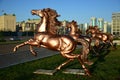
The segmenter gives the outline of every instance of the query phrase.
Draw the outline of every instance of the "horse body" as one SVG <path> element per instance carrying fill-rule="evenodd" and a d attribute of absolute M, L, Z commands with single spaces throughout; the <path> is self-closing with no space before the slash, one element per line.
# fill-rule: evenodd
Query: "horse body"
<path fill-rule="evenodd" d="M 92 36 L 92 37 L 100 40 L 104 42 L 111 41 L 112 40 L 111 36 L 107 35 L 104 33 L 100 34 L 102 33 L 94 33 Z"/>
<path fill-rule="evenodd" d="M 70 37 L 64 35 L 64 36 L 57 35 L 53 35 L 46 33 L 39 33 L 35 35 L 35 40 L 37 40 L 37 41 L 40 45 L 44 45 L 45 48 L 49 48 L 50 49 L 59 51 L 63 52 L 64 50 L 68 50 L 68 52 L 71 52 L 75 49 L 76 45 L 75 41 Z"/>

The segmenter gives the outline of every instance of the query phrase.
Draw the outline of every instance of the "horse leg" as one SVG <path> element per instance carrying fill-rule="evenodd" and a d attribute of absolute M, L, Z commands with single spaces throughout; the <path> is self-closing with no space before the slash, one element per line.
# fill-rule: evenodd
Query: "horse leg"
<path fill-rule="evenodd" d="M 99 46 L 100 42 L 97 38 L 95 41 L 95 46 Z"/>
<path fill-rule="evenodd" d="M 65 50 L 61 52 L 61 55 L 64 57 L 68 58 L 69 60 L 66 61 L 57 67 L 56 70 L 60 70 L 61 68 L 62 67 L 72 61 L 76 58 L 78 58 L 79 55 L 75 54 L 77 55 L 69 53 L 69 50 L 68 52 Z"/>
<path fill-rule="evenodd" d="M 110 41 L 110 45 L 111 45 L 113 49 L 116 49 L 116 44 L 114 45 L 112 41 Z"/>
<path fill-rule="evenodd" d="M 31 45 L 30 46 L 30 52 L 35 56 L 37 56 L 37 54 L 33 49 Z"/>
<path fill-rule="evenodd" d="M 94 63 L 88 60 L 88 56 L 90 49 L 90 44 L 88 43 L 89 42 L 84 39 L 79 38 L 78 40 L 77 38 L 77 42 L 81 43 L 83 47 L 81 58 L 85 64 L 90 65 L 91 65 L 93 64 Z"/>
<path fill-rule="evenodd" d="M 74 60 L 75 59 L 70 59 L 66 61 L 57 67 L 56 70 L 60 70 L 61 68 L 62 67 L 69 63 L 70 62 Z"/>
<path fill-rule="evenodd" d="M 94 44 L 93 51 L 95 52 L 96 56 L 99 56 L 99 51 L 97 50 L 99 50 L 98 46 L 99 48 L 100 42 L 98 39 L 96 39 Z"/>
<path fill-rule="evenodd" d="M 82 67 L 86 73 L 86 75 L 91 76 L 90 72 L 86 67 L 84 64 L 83 60 L 81 58 L 81 54 L 78 58 L 79 61 L 82 66 Z"/>
<path fill-rule="evenodd" d="M 74 54 L 70 53 L 72 54 L 65 53 L 61 53 L 63 57 L 65 57 L 71 59 L 78 58 L 79 54 Z"/>
<path fill-rule="evenodd" d="M 89 70 L 85 67 L 83 60 L 81 59 L 81 55 L 77 55 L 75 56 L 75 55 L 73 55 L 75 57 L 69 58 L 69 60 L 60 65 L 56 69 L 56 70 L 60 70 L 62 66 L 62 67 L 70 62 L 76 58 L 78 58 L 78 59 L 82 66 L 82 67 L 85 71 L 88 76 L 90 76 L 90 73 Z M 68 56 L 68 54 L 66 54 L 67 56 L 66 57 L 70 57 L 70 56 Z M 71 55 L 72 56 L 72 55 Z M 65 57 L 65 56 L 64 57 Z"/>
<path fill-rule="evenodd" d="M 93 46 L 92 48 L 93 52 L 93 56 L 99 56 L 99 54 L 96 50 L 96 46 Z"/>
<path fill-rule="evenodd" d="M 17 51 L 17 47 L 18 48 L 25 45 L 29 43 L 29 41 L 27 41 L 25 42 L 15 46 L 13 50 L 14 52 Z"/>
<path fill-rule="evenodd" d="M 90 65 L 94 64 L 93 63 L 92 61 L 88 60 L 88 55 L 87 48 L 86 51 L 85 49 L 81 55 L 81 58 L 85 64 Z"/>
<path fill-rule="evenodd" d="M 17 51 L 17 48 L 21 47 L 28 44 L 31 45 L 32 45 L 32 46 L 30 46 L 30 51 L 31 51 L 33 55 L 37 55 L 36 54 L 32 48 L 32 47 L 33 46 L 36 46 L 38 45 L 38 42 L 34 41 L 36 40 L 31 39 L 27 41 L 16 46 L 15 46 L 13 50 L 14 52 Z"/>

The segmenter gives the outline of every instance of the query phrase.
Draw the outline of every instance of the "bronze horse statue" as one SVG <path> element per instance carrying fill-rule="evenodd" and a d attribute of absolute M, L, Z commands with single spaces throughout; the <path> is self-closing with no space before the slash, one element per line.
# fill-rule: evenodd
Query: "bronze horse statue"
<path fill-rule="evenodd" d="M 36 34 L 35 33 L 34 38 L 27 41 L 18 45 L 15 48 L 14 46 L 14 50 L 15 52 L 18 48 L 23 46 L 26 45 L 41 47 L 47 48 L 51 50 L 56 50 L 60 52 L 63 57 L 68 58 L 68 60 L 63 63 L 56 68 L 56 70 L 60 70 L 63 66 L 77 58 L 81 64 L 83 69 L 85 70 L 86 74 L 86 75 L 90 76 L 90 72 L 89 71 L 84 64 L 83 60 L 81 58 L 81 54 L 73 54 L 73 52 L 76 48 L 77 43 L 75 42 L 77 42 L 82 43 L 83 41 L 83 39 L 76 39 L 76 41 L 71 37 L 66 35 L 58 35 L 53 33 L 52 35 L 52 32 L 54 30 L 55 30 L 54 28 L 55 26 L 51 28 L 53 28 L 52 30 L 50 29 L 50 21 L 55 20 L 57 20 L 54 18 L 58 16 L 56 11 L 52 9 L 48 8 L 45 9 L 41 10 L 32 10 L 32 14 L 40 16 L 42 20 L 41 21 L 39 25 L 39 28 L 36 30 L 38 30 Z M 84 45 L 83 48 L 84 51 L 86 51 L 90 49 L 86 49 Z M 35 54 L 34 51 L 31 50 L 31 53 L 32 51 L 34 55 Z M 56 24 L 58 23 L 59 25 L 58 21 Z M 52 31 L 50 31 L 47 30 L 51 30 Z M 31 47 L 30 49 L 32 49 Z"/>
<path fill-rule="evenodd" d="M 113 43 L 113 35 L 111 34 L 103 33 L 102 30 L 101 32 L 97 26 L 91 27 L 93 26 L 89 26 L 89 27 L 86 31 L 87 34 L 91 33 L 92 39 L 95 39 L 96 40 L 95 44 L 98 46 L 101 40 L 103 43 L 110 43 L 113 48 L 114 48 Z"/>
<path fill-rule="evenodd" d="M 77 22 L 73 20 L 74 21 L 72 21 L 68 23 L 67 24 L 67 28 L 71 28 L 70 29 L 69 35 L 73 37 L 74 39 L 81 38 L 86 39 L 84 40 L 88 41 L 89 45 L 91 42 L 91 38 L 88 36 L 84 36 L 80 34 L 82 34 L 82 30 L 81 32 L 78 28 Z"/>
<path fill-rule="evenodd" d="M 83 47 L 84 45 L 86 49 L 89 49 L 89 51 L 84 51 L 81 56 L 83 57 L 81 57 L 84 62 L 85 63 L 89 65 L 92 65 L 93 63 L 89 61 L 88 60 L 88 56 L 90 49 L 91 39 L 90 38 L 86 36 L 82 36 L 79 31 L 78 27 L 77 22 L 73 20 L 73 21 L 67 23 L 67 28 L 70 28 L 69 35 L 75 40 L 79 39 L 79 38 L 83 40 L 82 44 L 83 43 L 84 44 Z M 81 43 L 76 42 L 78 43 L 79 46 Z"/>

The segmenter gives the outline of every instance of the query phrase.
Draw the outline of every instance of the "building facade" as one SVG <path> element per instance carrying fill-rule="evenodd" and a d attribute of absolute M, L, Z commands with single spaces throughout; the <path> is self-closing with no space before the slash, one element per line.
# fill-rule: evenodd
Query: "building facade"
<path fill-rule="evenodd" d="M 111 33 L 111 22 L 109 22 L 105 21 L 104 23 L 103 32 L 106 33 Z"/>
<path fill-rule="evenodd" d="M 16 16 L 11 14 L 8 14 L 0 16 L 0 31 L 12 31 L 12 32 L 16 31 Z"/>
<path fill-rule="evenodd" d="M 28 19 L 30 20 L 19 22 L 17 22 L 18 27 L 21 27 L 22 31 L 22 32 L 31 31 L 35 31 L 37 28 L 40 21 L 40 19 Z"/>
<path fill-rule="evenodd" d="M 90 22 L 90 26 L 97 26 L 97 18 L 95 17 L 91 17 Z"/>
<path fill-rule="evenodd" d="M 98 26 L 101 31 L 103 31 L 104 23 L 104 19 L 102 18 L 98 18 Z"/>
<path fill-rule="evenodd" d="M 112 16 L 112 34 L 118 36 L 120 36 L 120 12 L 115 12 L 117 13 L 113 13 Z"/>

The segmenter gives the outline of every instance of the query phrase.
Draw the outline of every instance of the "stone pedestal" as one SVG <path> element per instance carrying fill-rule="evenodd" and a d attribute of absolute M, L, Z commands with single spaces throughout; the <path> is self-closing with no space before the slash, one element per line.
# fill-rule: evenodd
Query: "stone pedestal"
<path fill-rule="evenodd" d="M 39 74 L 44 74 L 48 75 L 52 75 L 58 70 L 47 70 L 43 69 L 39 69 L 34 72 L 32 73 Z"/>
<path fill-rule="evenodd" d="M 81 69 L 67 69 L 63 71 L 63 73 L 68 74 L 74 74 L 81 75 L 85 75 L 85 71 Z"/>
<path fill-rule="evenodd" d="M 86 75 L 84 70 L 80 69 L 64 69 L 66 70 L 62 71 L 62 73 L 69 74 L 84 75 Z M 52 75 L 53 75 L 58 71 L 56 70 L 47 70 L 43 69 L 39 69 L 34 72 L 32 73 L 39 74 Z"/>

